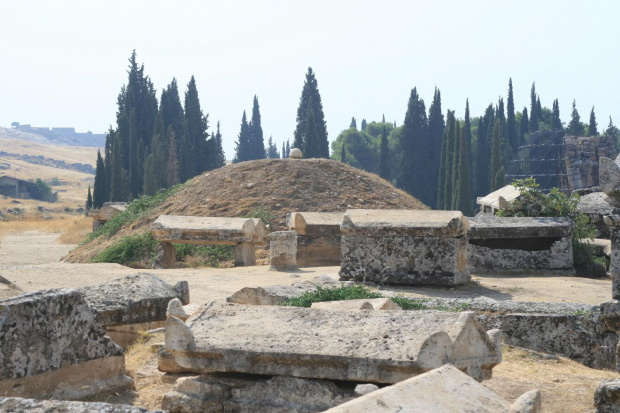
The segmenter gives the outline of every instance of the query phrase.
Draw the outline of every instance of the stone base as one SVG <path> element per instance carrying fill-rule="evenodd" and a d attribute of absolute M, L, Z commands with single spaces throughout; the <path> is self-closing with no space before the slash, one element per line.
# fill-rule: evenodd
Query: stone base
<path fill-rule="evenodd" d="M 341 236 L 297 236 L 297 264 L 301 267 L 312 267 L 335 266 L 340 266 L 342 261 L 341 248 Z"/>
<path fill-rule="evenodd" d="M 156 259 L 157 264 L 164 269 L 176 268 L 176 252 L 175 248 L 173 244 L 169 242 L 160 242 L 159 245 L 160 250 Z"/>
<path fill-rule="evenodd" d="M 255 245 L 251 243 L 239 243 L 234 249 L 234 266 L 252 266 L 256 265 L 255 252 Z"/>
<path fill-rule="evenodd" d="M 342 280 L 370 281 L 380 284 L 425 285 L 456 286 L 468 282 L 471 278 L 467 263 L 467 238 L 463 236 L 457 238 L 441 237 L 383 236 L 370 237 L 361 236 L 342 236 L 342 260 L 340 274 Z"/>
<path fill-rule="evenodd" d="M 134 380 L 124 374 L 125 367 L 124 356 L 116 356 L 91 360 L 89 361 L 65 366 L 55 370 L 36 375 L 15 379 L 8 379 L 0 380 L 0 395 L 11 397 L 32 398 L 81 399 L 105 392 L 120 391 L 133 388 Z"/>
<path fill-rule="evenodd" d="M 132 344 L 136 342 L 140 336 L 140 332 L 151 330 L 153 329 L 165 327 L 165 321 L 160 321 L 146 322 L 121 325 L 105 326 L 106 333 L 113 341 L 124 349 L 124 350 Z"/>

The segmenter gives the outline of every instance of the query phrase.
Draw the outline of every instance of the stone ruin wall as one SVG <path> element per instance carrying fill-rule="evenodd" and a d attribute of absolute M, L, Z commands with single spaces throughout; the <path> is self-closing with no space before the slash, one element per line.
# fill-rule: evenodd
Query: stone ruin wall
<path fill-rule="evenodd" d="M 614 160 L 618 152 L 616 149 L 613 136 L 598 136 L 586 137 L 564 136 L 566 166 L 569 180 L 570 190 L 575 190 L 593 187 L 599 185 L 599 158 L 603 156 Z"/>

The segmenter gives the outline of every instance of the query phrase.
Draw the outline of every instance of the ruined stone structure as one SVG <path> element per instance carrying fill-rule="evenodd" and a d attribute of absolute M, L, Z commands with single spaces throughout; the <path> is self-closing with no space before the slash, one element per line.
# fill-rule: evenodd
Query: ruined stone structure
<path fill-rule="evenodd" d="M 45 398 L 49 397 L 70 399 L 83 398 L 102 392 L 123 390 L 133 386 L 133 380 L 125 375 L 124 355 L 122 349 L 111 340 L 96 321 L 81 293 L 71 289 L 36 291 L 35 292 L 0 301 L 0 394 L 4 396 Z"/>
<path fill-rule="evenodd" d="M 516 273 L 537 271 L 544 273 L 557 272 L 574 275 L 573 251 L 571 238 L 573 230 L 573 223 L 570 219 L 542 217 L 497 217 L 487 213 L 477 217 L 469 219 L 470 228 L 467 234 L 468 240 L 468 262 L 470 270 L 475 273 L 490 273 L 505 272 Z"/>
<path fill-rule="evenodd" d="M 163 256 L 161 263 L 164 268 L 172 268 L 176 261 L 176 255 L 173 243 L 231 245 L 235 245 L 234 255 L 235 261 L 235 266 L 248 266 L 255 265 L 255 250 L 257 245 L 264 245 L 267 235 L 267 229 L 260 219 L 242 218 L 210 217 L 182 216 L 162 215 L 151 225 L 151 231 L 155 239 L 159 241 L 163 251 Z"/>
<path fill-rule="evenodd" d="M 297 230 L 297 264 L 302 267 L 331 266 L 336 266 L 341 264 L 341 232 L 340 227 L 344 217 L 344 213 L 340 212 L 294 212 L 287 216 L 287 224 L 290 230 Z"/>
<path fill-rule="evenodd" d="M 596 413 L 616 413 L 620 411 L 620 379 L 610 379 L 608 380 L 603 380 L 594 393 L 594 404 L 596 408 Z"/>
<path fill-rule="evenodd" d="M 115 342 L 124 348 L 133 343 L 139 336 L 139 331 L 143 331 L 163 327 L 167 318 L 167 309 L 170 301 L 176 298 L 183 304 L 189 304 L 189 287 L 186 281 L 178 282 L 174 287 L 168 284 L 153 274 L 145 273 L 134 274 L 98 285 L 80 289 L 97 322 L 104 327 L 108 336 Z"/>
<path fill-rule="evenodd" d="M 284 271 L 292 271 L 298 269 L 297 260 L 297 235 L 296 231 L 277 231 L 269 234 L 270 246 L 270 268 L 275 270 Z"/>
<path fill-rule="evenodd" d="M 464 284 L 470 280 L 470 274 L 467 264 L 467 239 L 468 221 L 460 211 L 392 210 L 353 210 L 346 210 L 341 228 L 342 234 L 342 260 L 340 274 L 342 280 L 372 281 L 378 283 L 413 285 L 424 284 L 450 286 Z"/>
<path fill-rule="evenodd" d="M 570 190 L 576 190 L 593 187 L 599 185 L 599 159 L 603 157 L 614 159 L 617 153 L 613 136 L 597 136 L 585 137 L 565 136 L 564 138 L 566 165 Z"/>
<path fill-rule="evenodd" d="M 89 216 L 93 219 L 92 227 L 94 232 L 105 224 L 105 223 L 126 210 L 128 203 L 124 202 L 105 202 L 101 208 L 97 209 L 93 209 L 89 212 Z"/>
<path fill-rule="evenodd" d="M 597 232 L 597 238 L 601 238 L 610 239 L 610 233 L 609 226 L 606 225 L 604 221 L 604 216 L 612 214 L 613 208 L 609 202 L 608 196 L 603 192 L 594 192 L 581 196 L 577 207 L 577 211 L 586 214 L 590 220 L 590 224 L 596 228 Z"/>
<path fill-rule="evenodd" d="M 395 383 L 449 362 L 478 380 L 490 377 L 493 367 L 501 361 L 501 334 L 497 329 L 487 334 L 472 313 L 458 313 L 427 311 L 336 311 L 291 307 L 224 304 L 212 302 L 205 306 L 185 323 L 174 317 L 169 318 L 166 324 L 165 346 L 158 354 L 158 366 L 161 371 L 176 373 L 188 372 L 197 373 L 227 372 L 380 383 Z"/>

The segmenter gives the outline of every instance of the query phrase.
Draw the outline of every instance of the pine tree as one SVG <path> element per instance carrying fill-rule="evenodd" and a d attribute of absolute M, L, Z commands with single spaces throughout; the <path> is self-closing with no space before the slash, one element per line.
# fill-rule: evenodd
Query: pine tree
<path fill-rule="evenodd" d="M 526 107 L 524 107 L 522 114 L 522 116 L 520 126 L 520 137 L 519 139 L 520 145 L 524 145 L 526 143 L 525 136 L 525 135 L 529 133 L 529 122 L 528 111 Z"/>
<path fill-rule="evenodd" d="M 102 207 L 103 203 L 109 200 L 108 185 L 104 163 L 104 162 L 101 156 L 100 151 L 98 151 L 97 156 L 96 167 L 96 171 L 94 183 L 93 193 L 93 208 L 98 209 Z"/>
<path fill-rule="evenodd" d="M 574 99 L 572 106 L 571 120 L 567 128 L 567 133 L 568 135 L 580 137 L 584 135 L 584 125 L 580 121 L 580 117 L 576 107 L 576 102 Z"/>
<path fill-rule="evenodd" d="M 168 187 L 172 187 L 180 182 L 179 173 L 178 157 L 177 150 L 177 146 L 174 129 L 172 125 L 169 125 L 167 130 L 168 146 L 168 153 L 166 167 L 166 179 Z"/>
<path fill-rule="evenodd" d="M 596 118 L 594 111 L 594 105 L 591 110 L 588 129 L 588 136 L 598 136 L 599 134 L 597 127 L 597 123 Z"/>
<path fill-rule="evenodd" d="M 532 84 L 530 100 L 531 98 L 530 108 L 529 129 L 529 133 L 535 132 L 539 130 L 539 112 L 535 87 L 535 82 Z"/>
<path fill-rule="evenodd" d="M 517 129 L 515 114 L 512 79 L 510 77 L 509 81 L 509 85 L 507 105 L 507 123 L 506 121 L 507 132 L 506 130 L 507 139 L 512 149 L 513 153 L 517 152 L 519 144 L 519 139 Z"/>
<path fill-rule="evenodd" d="M 456 205 L 455 210 L 461 211 L 465 216 L 473 216 L 473 202 L 471 186 L 471 176 L 469 164 L 469 153 L 466 140 L 467 131 L 466 133 L 465 129 L 462 133 L 459 156 L 459 170 L 457 182 L 456 201 Z"/>
<path fill-rule="evenodd" d="M 389 181 L 390 179 L 389 151 L 388 142 L 387 129 L 384 121 L 382 130 L 380 147 L 379 166 L 379 173 L 380 177 L 384 179 Z M 343 146 L 344 149 L 344 143 Z"/>
<path fill-rule="evenodd" d="M 187 168 L 189 176 L 184 179 L 188 179 L 212 168 L 208 163 L 209 158 L 207 141 L 208 117 L 203 114 L 199 100 L 198 93 L 194 76 L 192 76 L 187 86 L 187 90 L 185 94 L 184 108 L 187 143 L 190 149 L 189 159 L 190 164 Z"/>
<path fill-rule="evenodd" d="M 491 154 L 491 179 L 492 177 L 491 191 L 494 191 L 498 189 L 496 176 L 502 167 L 501 148 L 501 122 L 498 118 L 494 126 L 493 133 L 492 149 Z"/>
<path fill-rule="evenodd" d="M 222 140 L 222 136 L 220 130 L 220 122 L 218 121 L 217 125 L 217 129 L 215 135 L 215 139 L 213 147 L 213 159 L 214 159 L 212 167 L 214 169 L 220 168 L 226 165 L 226 158 L 223 149 Z"/>
<path fill-rule="evenodd" d="M 344 141 L 341 147 L 340 158 L 340 162 L 345 163 L 346 163 L 346 153 L 345 144 Z"/>
<path fill-rule="evenodd" d="M 297 125 L 294 134 L 294 139 L 293 146 L 302 150 L 304 158 L 314 158 L 318 157 L 325 158 L 329 158 L 329 145 L 327 132 L 321 99 L 316 78 L 311 68 L 308 69 L 297 113 Z M 307 144 L 308 137 L 305 134 L 310 130 L 312 134 L 316 130 L 316 137 L 311 137 L 317 141 Z M 314 127 L 307 128 L 308 113 L 312 113 Z M 308 148 L 312 148 L 310 153 L 308 153 Z"/>
<path fill-rule="evenodd" d="M 87 201 L 86 199 L 85 206 L 85 214 L 87 217 L 89 213 L 93 206 L 93 197 L 92 199 L 90 184 L 88 187 Z"/>
<path fill-rule="evenodd" d="M 279 159 L 280 155 L 275 144 L 274 144 L 271 135 L 268 141 L 267 158 L 272 159 Z"/>
<path fill-rule="evenodd" d="M 252 117 L 250 124 L 249 148 L 249 160 L 261 159 L 265 159 L 265 148 L 261 123 L 261 116 L 257 97 L 255 94 L 253 102 Z"/>
<path fill-rule="evenodd" d="M 558 99 L 555 99 L 553 103 L 552 116 L 552 122 L 551 129 L 554 130 L 563 130 L 562 125 L 560 117 L 559 106 L 559 104 Z"/>
<path fill-rule="evenodd" d="M 362 119 L 361 125 L 361 129 L 362 131 L 366 131 L 367 125 L 366 119 L 364 119 L 366 118 Z"/>
<path fill-rule="evenodd" d="M 356 121 L 355 117 L 352 117 L 352 119 L 349 127 L 352 128 L 353 128 L 357 129 Z"/>
<path fill-rule="evenodd" d="M 439 177 L 440 172 L 439 167 L 441 158 L 442 142 L 444 134 L 445 124 L 444 118 L 441 107 L 441 94 L 438 88 L 436 86 L 434 94 L 433 100 L 429 109 L 429 116 L 428 120 L 429 126 L 429 134 L 431 149 L 430 158 L 431 171 L 430 176 L 431 180 L 429 183 L 433 190 L 431 195 L 433 200 L 430 204 L 431 207 L 436 208 L 440 207 L 436 203 L 438 199 Z M 387 137 L 386 139 L 386 147 L 387 145 Z"/>
<path fill-rule="evenodd" d="M 233 162 L 242 162 L 250 159 L 251 146 L 250 148 L 250 127 L 247 122 L 246 112 L 244 110 L 243 114 L 237 142 L 236 140 L 235 156 Z"/>

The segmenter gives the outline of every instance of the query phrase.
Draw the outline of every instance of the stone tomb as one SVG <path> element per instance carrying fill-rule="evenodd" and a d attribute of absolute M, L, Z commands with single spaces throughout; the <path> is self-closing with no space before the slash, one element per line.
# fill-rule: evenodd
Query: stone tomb
<path fill-rule="evenodd" d="M 100 209 L 94 209 L 89 212 L 89 216 L 93 219 L 92 228 L 94 232 L 105 224 L 105 223 L 126 210 L 128 203 L 124 202 L 105 202 Z"/>
<path fill-rule="evenodd" d="M 339 311 L 277 306 L 251 306 L 210 302 L 185 323 L 174 317 L 167 319 L 165 343 L 158 355 L 158 366 L 161 371 L 172 373 L 197 373 L 224 372 L 380 383 L 395 383 L 450 362 L 478 380 L 490 377 L 493 367 L 501 361 L 501 334 L 497 329 L 487 334 L 472 312 L 459 313 L 427 311 Z"/>
<path fill-rule="evenodd" d="M 98 285 L 79 289 L 95 317 L 95 321 L 106 329 L 106 334 L 115 342 L 124 348 L 133 343 L 139 336 L 139 332 L 164 327 L 167 316 L 166 312 L 169 302 L 176 297 L 185 305 L 189 304 L 189 287 L 186 281 L 179 282 L 173 287 L 153 274 L 145 273 L 139 273 L 134 275 L 130 275 Z"/>
<path fill-rule="evenodd" d="M 467 241 L 468 219 L 459 211 L 401 210 L 370 210 L 352 209 L 346 211 L 341 227 L 342 235 L 342 260 L 340 274 L 341 280 L 369 281 L 379 283 L 410 285 L 432 285 L 451 286 L 463 284 L 471 280 L 467 262 Z"/>
<path fill-rule="evenodd" d="M 87 397 L 102 392 L 123 390 L 133 386 L 133 380 L 124 375 L 125 366 L 123 350 L 108 337 L 96 321 L 81 293 L 70 289 L 37 291 L 0 301 L 0 396 L 74 399 Z"/>
<path fill-rule="evenodd" d="M 345 213 L 339 212 L 293 212 L 287 218 L 287 223 L 290 230 L 294 230 L 298 232 L 297 243 L 297 264 L 301 267 L 336 266 L 341 265 L 341 232 L 340 227 Z"/>
<path fill-rule="evenodd" d="M 480 211 L 484 213 L 495 214 L 499 210 L 509 208 L 512 202 L 518 199 L 520 192 L 517 188 L 511 185 L 507 185 L 483 197 L 477 197 L 477 203 L 480 207 Z"/>
<path fill-rule="evenodd" d="M 512 404 L 449 364 L 423 374 L 367 394 L 325 411 L 325 413 L 359 413 L 363 412 L 384 413 L 400 412 L 449 413 L 541 413 L 541 399 L 539 390 L 533 390 L 522 395 Z"/>
<path fill-rule="evenodd" d="M 485 214 L 474 218 L 469 219 L 470 228 L 467 234 L 468 240 L 468 263 L 470 270 L 475 273 L 522 272 L 562 273 L 571 275 L 575 275 L 571 237 L 573 230 L 573 222 L 567 218 L 535 217 L 498 217 Z"/>
<path fill-rule="evenodd" d="M 250 266 L 255 265 L 255 250 L 257 245 L 264 245 L 267 237 L 267 229 L 260 219 L 244 218 L 208 217 L 161 215 L 151 226 L 151 231 L 155 239 L 159 241 L 164 253 L 164 257 L 161 261 L 164 268 L 173 268 L 176 262 L 176 255 L 173 243 L 231 245 L 235 245 L 234 255 L 235 261 L 235 266 Z"/>

